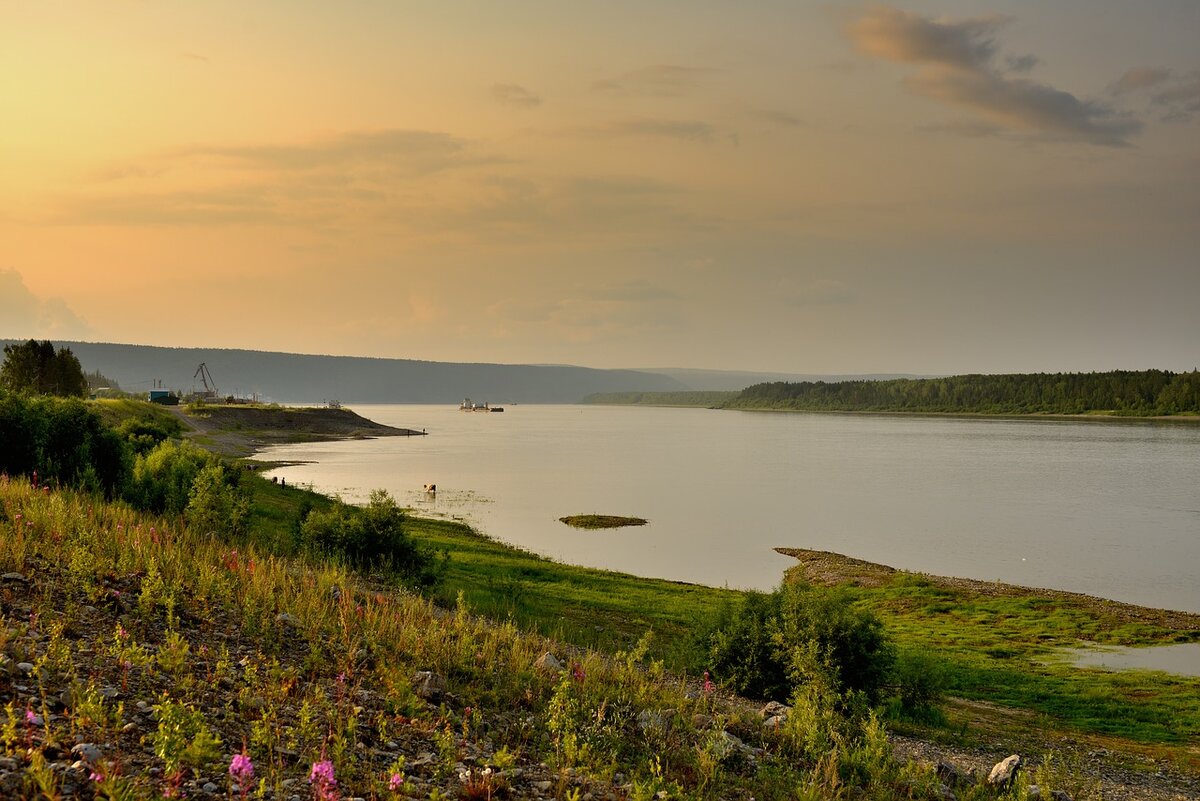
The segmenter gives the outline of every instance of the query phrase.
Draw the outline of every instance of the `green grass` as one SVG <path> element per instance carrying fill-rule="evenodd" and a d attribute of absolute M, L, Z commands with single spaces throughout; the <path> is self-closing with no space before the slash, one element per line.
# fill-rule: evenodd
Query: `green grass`
<path fill-rule="evenodd" d="M 576 528 L 589 529 L 603 529 L 645 525 L 648 521 L 643 518 L 608 515 L 587 514 L 589 515 L 578 515 L 559 518 L 560 522 Z"/>

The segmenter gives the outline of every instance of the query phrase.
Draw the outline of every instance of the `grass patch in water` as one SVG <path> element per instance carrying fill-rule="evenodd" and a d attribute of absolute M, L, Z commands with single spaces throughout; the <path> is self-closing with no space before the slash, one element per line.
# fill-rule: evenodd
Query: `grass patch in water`
<path fill-rule="evenodd" d="M 615 528 L 631 526 L 641 526 L 647 524 L 647 520 L 636 517 L 590 514 L 561 517 L 560 521 L 572 527 L 586 529 L 598 529 Z"/>

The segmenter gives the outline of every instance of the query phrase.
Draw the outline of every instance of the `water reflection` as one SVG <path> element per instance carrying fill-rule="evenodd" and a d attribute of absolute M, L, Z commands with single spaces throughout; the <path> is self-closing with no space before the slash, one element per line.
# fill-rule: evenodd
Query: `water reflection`
<path fill-rule="evenodd" d="M 1069 662 L 1080 667 L 1092 667 L 1115 671 L 1124 670 L 1154 670 L 1185 676 L 1200 677 L 1200 643 L 1185 643 L 1162 646 L 1146 647 L 1124 647 L 1090 644 L 1082 648 L 1065 650 L 1061 653 Z"/>

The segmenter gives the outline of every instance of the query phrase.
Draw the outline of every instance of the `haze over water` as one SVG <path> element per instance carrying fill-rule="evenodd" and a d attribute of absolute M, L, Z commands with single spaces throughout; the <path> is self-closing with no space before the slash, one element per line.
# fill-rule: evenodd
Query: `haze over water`
<path fill-rule="evenodd" d="M 1194 577 L 1200 554 L 1200 434 L 1198 426 L 779 413 L 589 406 L 516 406 L 501 414 L 469 414 L 444 406 L 355 406 L 362 415 L 389 425 L 429 430 L 429 436 L 282 446 L 267 450 L 263 458 L 311 461 L 276 471 L 290 481 L 359 501 L 379 486 L 421 513 L 463 518 L 490 536 L 563 561 L 709 585 L 769 589 L 794 562 L 771 551 L 778 546 L 829 550 L 909 570 L 1077 591 L 1150 606 L 1200 611 L 1200 589 Z M 581 532 L 558 522 L 559 517 L 589 512 L 649 518 L 647 527 Z M 437 483 L 436 498 L 420 490 L 425 483 Z"/>

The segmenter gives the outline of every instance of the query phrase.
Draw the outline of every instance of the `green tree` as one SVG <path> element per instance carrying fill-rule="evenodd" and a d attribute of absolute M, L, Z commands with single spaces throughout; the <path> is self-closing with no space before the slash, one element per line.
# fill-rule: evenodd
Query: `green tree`
<path fill-rule="evenodd" d="M 23 344 L 11 344 L 4 347 L 5 361 L 0 367 L 0 386 L 21 393 L 66 396 L 85 396 L 88 391 L 88 383 L 80 363 L 68 347 L 56 350 L 50 341 L 38 342 L 31 339 Z"/>

